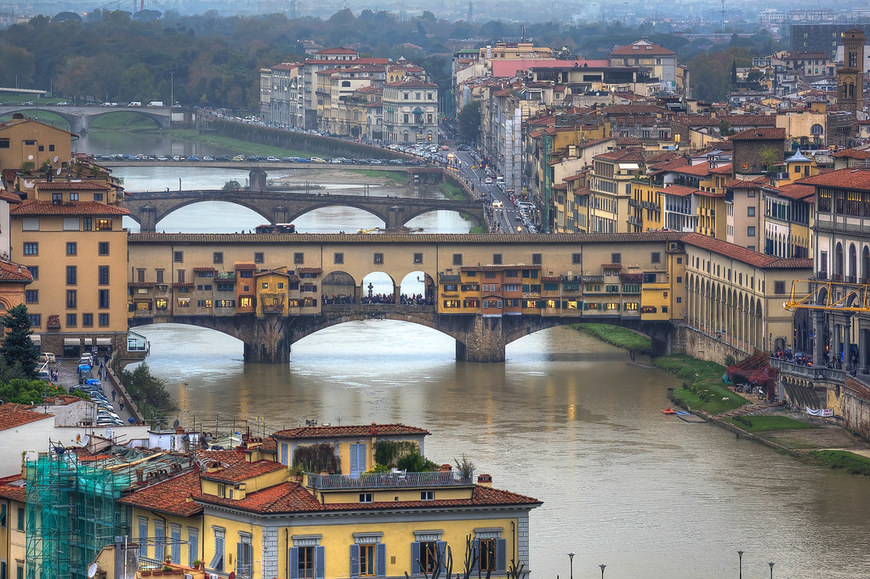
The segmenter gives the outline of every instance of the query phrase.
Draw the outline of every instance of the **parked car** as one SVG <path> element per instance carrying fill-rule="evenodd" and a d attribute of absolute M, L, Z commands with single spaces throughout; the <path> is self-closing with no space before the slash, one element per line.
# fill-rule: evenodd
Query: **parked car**
<path fill-rule="evenodd" d="M 52 364 L 56 362 L 56 357 L 54 353 L 48 352 L 44 352 L 40 354 L 39 359 L 40 364 L 48 363 Z"/>

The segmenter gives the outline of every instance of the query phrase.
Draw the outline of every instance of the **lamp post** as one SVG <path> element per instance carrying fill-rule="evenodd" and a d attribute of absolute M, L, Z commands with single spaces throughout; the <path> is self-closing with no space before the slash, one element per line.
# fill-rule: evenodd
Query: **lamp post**
<path fill-rule="evenodd" d="M 572 552 L 573 553 L 568 553 L 570 570 L 570 574 L 569 579 L 573 579 L 573 561 L 574 553 Z"/>
<path fill-rule="evenodd" d="M 739 578 L 742 579 L 742 556 L 744 552 L 742 550 L 738 550 L 737 553 L 738 553 L 739 561 Z"/>
<path fill-rule="evenodd" d="M 170 71 L 171 81 L 171 92 L 170 103 L 169 102 L 170 109 L 174 104 L 174 71 Z"/>
<path fill-rule="evenodd" d="M 770 572 L 770 579 L 773 579 L 773 572 L 774 562 L 769 562 Z"/>
<path fill-rule="evenodd" d="M 599 566 L 601 570 L 601 578 L 604 579 L 604 575 L 606 566 L 606 564 L 600 564 Z"/>

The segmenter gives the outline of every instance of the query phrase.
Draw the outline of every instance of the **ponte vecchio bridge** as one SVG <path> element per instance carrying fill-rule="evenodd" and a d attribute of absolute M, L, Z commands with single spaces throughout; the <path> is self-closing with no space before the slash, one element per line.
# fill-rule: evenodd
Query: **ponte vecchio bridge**
<path fill-rule="evenodd" d="M 574 322 L 605 321 L 637 329 L 651 336 L 658 352 L 669 350 L 674 321 L 683 318 L 685 254 L 679 233 L 655 232 L 638 234 L 521 235 L 201 234 L 133 234 L 129 235 L 130 293 L 130 325 L 173 322 L 212 328 L 242 340 L 246 362 L 287 363 L 292 343 L 318 330 L 352 320 L 391 319 L 417 323 L 455 337 L 457 359 L 486 362 L 504 360 L 506 344 L 541 329 Z M 363 279 L 376 272 L 390 277 L 393 299 L 370 300 Z M 408 300 L 400 299 L 402 280 L 421 280 L 425 294 Z"/>
<path fill-rule="evenodd" d="M 171 213 L 188 205 L 206 201 L 223 201 L 239 205 L 254 211 L 272 223 L 289 223 L 301 215 L 322 207 L 337 206 L 355 207 L 370 213 L 384 221 L 386 229 L 395 229 L 403 226 L 413 218 L 432 211 L 443 210 L 455 211 L 473 220 L 480 225 L 484 224 L 483 208 L 481 203 L 455 201 L 444 199 L 430 199 L 332 194 L 313 192 L 309 193 L 269 190 L 265 191 L 189 190 L 191 191 L 132 193 L 127 195 L 121 205 L 130 211 L 130 217 L 139 223 L 141 233 L 155 232 L 157 223 Z"/>

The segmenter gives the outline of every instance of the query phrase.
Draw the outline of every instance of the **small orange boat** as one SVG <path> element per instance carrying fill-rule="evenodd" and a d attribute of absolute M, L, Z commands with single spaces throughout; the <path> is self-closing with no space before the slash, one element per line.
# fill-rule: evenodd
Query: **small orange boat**
<path fill-rule="evenodd" d="M 676 412 L 669 407 L 665 409 L 664 408 L 662 412 L 665 414 L 676 414 Z"/>

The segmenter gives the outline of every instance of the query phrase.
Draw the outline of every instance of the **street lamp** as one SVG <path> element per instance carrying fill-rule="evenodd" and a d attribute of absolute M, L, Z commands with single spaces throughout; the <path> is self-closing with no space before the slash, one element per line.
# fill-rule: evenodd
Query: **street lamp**
<path fill-rule="evenodd" d="M 773 579 L 773 572 L 774 562 L 769 562 L 770 572 L 770 579 Z"/>
<path fill-rule="evenodd" d="M 604 575 L 606 566 L 606 564 L 600 564 L 599 566 L 601 570 L 601 578 L 604 579 Z"/>
<path fill-rule="evenodd" d="M 568 553 L 569 558 L 570 570 L 570 578 L 568 579 L 573 579 L 573 561 L 574 553 L 572 552 L 573 553 Z"/>
<path fill-rule="evenodd" d="M 738 550 L 737 553 L 738 553 L 739 561 L 739 578 L 742 579 L 742 556 L 744 552 L 742 550 Z"/>
<path fill-rule="evenodd" d="M 170 71 L 171 79 L 171 94 L 169 106 L 172 107 L 174 104 L 174 71 Z"/>

